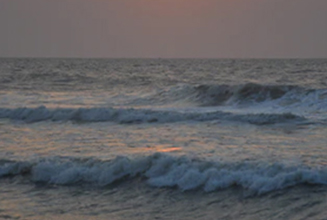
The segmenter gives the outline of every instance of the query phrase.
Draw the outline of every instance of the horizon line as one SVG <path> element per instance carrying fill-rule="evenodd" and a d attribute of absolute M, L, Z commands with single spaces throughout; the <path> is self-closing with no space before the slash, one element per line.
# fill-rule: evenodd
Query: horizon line
<path fill-rule="evenodd" d="M 202 60 L 249 60 L 253 59 L 258 60 L 301 60 L 322 59 L 327 59 L 327 57 L 99 57 L 95 56 L 95 57 L 64 56 L 60 57 L 54 56 L 6 56 L 0 56 L 0 59 L 127 59 L 146 59 L 151 60 L 149 59 L 158 60 L 174 60 L 172 59 L 179 60 L 177 59 L 184 60 L 189 59 L 189 60 L 193 59 Z"/>

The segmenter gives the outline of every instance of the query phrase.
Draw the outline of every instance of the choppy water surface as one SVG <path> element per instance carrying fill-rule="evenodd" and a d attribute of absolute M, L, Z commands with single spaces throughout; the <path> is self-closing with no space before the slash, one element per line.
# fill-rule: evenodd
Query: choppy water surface
<path fill-rule="evenodd" d="M 0 192 L 0 218 L 15 219 L 221 219 L 326 219 L 327 171 L 326 135 L 327 103 L 327 60 L 156 60 L 58 59 L 0 59 L 0 66 Z"/>

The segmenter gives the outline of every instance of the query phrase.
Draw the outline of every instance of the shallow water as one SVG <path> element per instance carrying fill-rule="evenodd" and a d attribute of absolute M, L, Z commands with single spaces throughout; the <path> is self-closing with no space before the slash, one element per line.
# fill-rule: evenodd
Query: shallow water
<path fill-rule="evenodd" d="M 308 185 L 294 187 L 272 192 L 261 196 L 255 196 L 246 193 L 241 189 L 234 187 L 225 190 L 208 193 L 204 193 L 200 191 L 182 192 L 175 189 L 159 188 L 150 188 L 137 180 L 130 182 L 118 183 L 109 187 L 100 189 L 78 186 L 33 186 L 29 184 L 22 184 L 16 185 L 13 180 L 1 182 L 1 193 L 2 197 L 0 217 L 6 219 L 130 219 L 252 219 L 326 219 L 326 210 L 325 210 L 327 191 L 326 187 L 320 186 L 313 187 Z"/>

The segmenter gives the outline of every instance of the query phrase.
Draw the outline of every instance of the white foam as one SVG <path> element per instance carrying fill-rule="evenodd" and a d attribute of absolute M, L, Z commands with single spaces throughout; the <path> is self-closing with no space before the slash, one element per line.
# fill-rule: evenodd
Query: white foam
<path fill-rule="evenodd" d="M 250 191 L 256 194 L 261 194 L 301 184 L 314 184 L 327 185 L 327 167 L 316 168 L 305 167 L 301 165 L 293 166 L 288 166 L 284 164 L 272 164 L 243 162 L 235 163 L 225 163 L 221 164 L 216 162 L 197 161 L 184 157 L 175 157 L 164 154 L 156 154 L 136 159 L 130 159 L 126 157 L 119 157 L 111 161 L 83 160 L 55 158 L 31 162 L 6 162 L 0 166 L 0 177 L 4 178 L 10 176 L 23 175 L 35 182 L 39 182 L 47 184 L 68 185 L 91 184 L 99 187 L 109 185 L 119 180 L 142 177 L 150 185 L 156 187 L 176 187 L 183 191 L 201 189 L 208 192 L 227 188 L 237 186 Z"/>
<path fill-rule="evenodd" d="M 198 170 L 193 168 L 192 168 L 188 170 L 187 171 L 178 181 L 177 184 L 181 190 L 182 189 L 183 191 L 195 189 L 203 185 L 203 184 L 206 180 L 206 179 L 205 175 Z"/>

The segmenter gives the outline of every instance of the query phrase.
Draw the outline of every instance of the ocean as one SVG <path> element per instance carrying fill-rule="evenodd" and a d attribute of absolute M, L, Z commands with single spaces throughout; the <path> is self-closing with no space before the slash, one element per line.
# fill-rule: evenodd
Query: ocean
<path fill-rule="evenodd" d="M 109 219 L 113 220 L 176 219 L 190 220 L 237 219 L 327 219 L 327 59 L 267 59 L 36 59 L 1 58 L 0 66 L 0 219 L 25 219 L 29 220 L 54 219 Z"/>

